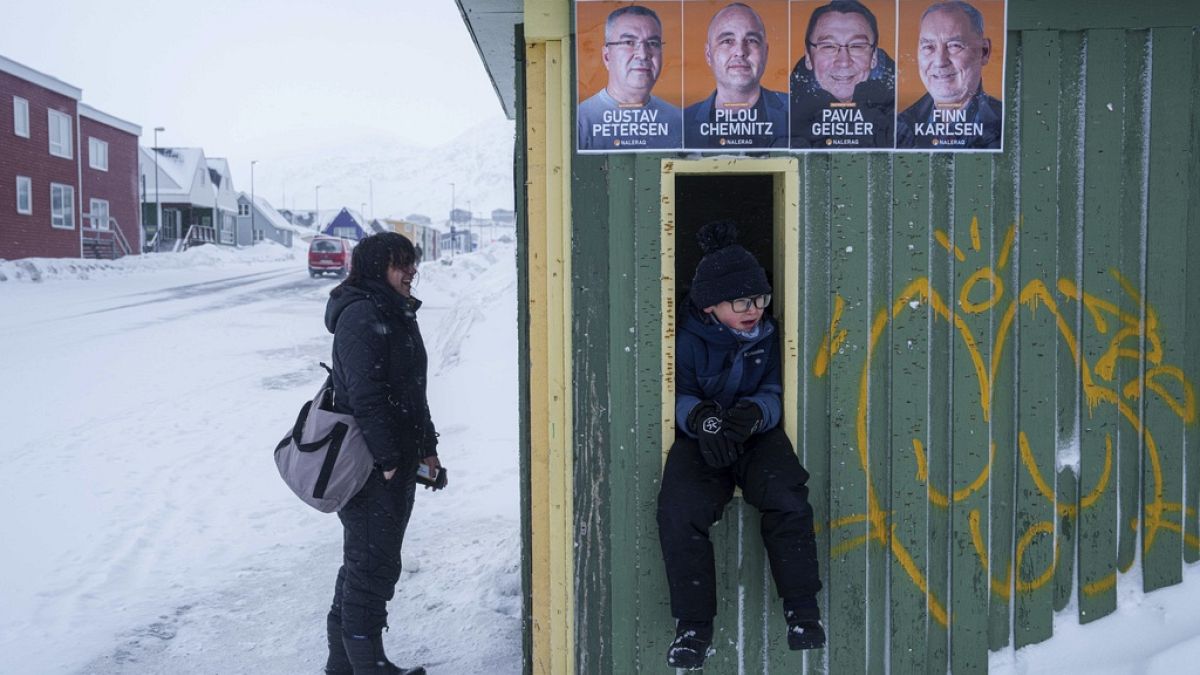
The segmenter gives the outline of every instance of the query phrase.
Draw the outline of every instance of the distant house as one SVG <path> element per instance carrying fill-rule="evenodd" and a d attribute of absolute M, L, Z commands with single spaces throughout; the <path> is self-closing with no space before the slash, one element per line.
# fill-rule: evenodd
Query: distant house
<path fill-rule="evenodd" d="M 0 254 L 0 258 L 49 257 L 112 257 L 139 252 L 137 172 L 137 141 L 142 128 L 81 103 L 82 89 L 0 56 Z"/>
<path fill-rule="evenodd" d="M 175 250 L 197 243 L 235 244 L 237 194 L 234 190 L 227 161 L 219 158 L 208 159 L 201 148 L 143 148 L 140 153 L 140 166 L 145 194 L 143 221 L 146 225 L 147 242 L 156 250 Z"/>
<path fill-rule="evenodd" d="M 274 241 L 288 247 L 292 247 L 295 237 L 303 237 L 306 232 L 311 237 L 313 230 L 292 224 L 263 197 L 256 196 L 252 200 L 250 195 L 243 192 L 238 194 L 237 241 L 238 246 L 246 246 L 266 240 Z"/>
<path fill-rule="evenodd" d="M 429 219 L 422 216 L 417 216 L 425 222 L 414 220 L 412 215 L 403 219 L 385 219 L 384 222 L 388 224 L 392 230 L 404 235 L 412 241 L 414 245 L 420 247 L 423 260 L 435 260 L 439 258 L 441 247 L 441 233 L 429 224 Z"/>
<path fill-rule="evenodd" d="M 368 236 L 368 233 L 361 224 L 359 219 L 346 208 L 342 208 L 329 224 L 321 229 L 322 234 L 350 239 L 356 241 Z"/>
<path fill-rule="evenodd" d="M 511 210 L 501 209 L 494 209 L 491 213 L 491 219 L 495 224 L 511 226 L 515 225 L 515 212 Z"/>

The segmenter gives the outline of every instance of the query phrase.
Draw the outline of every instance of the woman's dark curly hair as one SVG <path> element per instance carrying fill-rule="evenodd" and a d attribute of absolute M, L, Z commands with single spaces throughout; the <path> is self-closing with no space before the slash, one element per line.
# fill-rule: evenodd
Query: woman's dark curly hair
<path fill-rule="evenodd" d="M 394 232 L 384 232 L 371 235 L 359 241 L 352 254 L 351 270 L 343 285 L 358 285 L 357 282 L 373 280 L 386 282 L 388 269 L 392 266 L 403 267 L 416 263 L 416 254 L 412 242 L 401 234 Z"/>

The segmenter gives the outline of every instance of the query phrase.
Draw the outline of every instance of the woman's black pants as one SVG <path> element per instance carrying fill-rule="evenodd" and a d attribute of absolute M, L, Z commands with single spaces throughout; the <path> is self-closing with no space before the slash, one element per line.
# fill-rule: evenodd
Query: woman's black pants
<path fill-rule="evenodd" d="M 338 572 L 329 619 L 342 626 L 343 635 L 362 637 L 380 634 L 387 624 L 386 604 L 392 597 L 401 572 L 401 547 L 415 498 L 415 471 L 399 471 L 390 481 L 385 481 L 377 468 L 372 473 L 363 489 L 337 513 L 344 529 L 343 563 Z"/>

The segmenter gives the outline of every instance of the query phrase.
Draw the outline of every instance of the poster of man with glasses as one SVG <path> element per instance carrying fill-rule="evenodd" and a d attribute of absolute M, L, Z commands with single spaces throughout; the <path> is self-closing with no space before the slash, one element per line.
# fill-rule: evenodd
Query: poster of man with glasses
<path fill-rule="evenodd" d="M 668 72 L 667 82 L 660 83 L 665 63 L 671 61 L 666 47 L 673 42 L 678 53 L 680 5 L 676 2 L 634 4 L 611 2 L 579 3 L 577 10 L 577 32 L 579 39 L 580 99 L 589 91 L 596 92 L 580 102 L 577 109 L 577 137 L 579 151 L 627 151 L 676 149 L 682 147 L 682 113 L 679 103 L 680 96 L 678 67 Z M 660 84 L 659 90 L 668 92 L 662 97 L 651 93 Z"/>
<path fill-rule="evenodd" d="M 895 3 L 891 0 L 801 0 L 792 4 L 793 51 L 804 54 L 796 62 L 790 77 L 791 133 L 790 148 L 830 150 L 891 149 L 894 145 L 895 85 L 895 63 L 887 51 L 894 46 Z"/>

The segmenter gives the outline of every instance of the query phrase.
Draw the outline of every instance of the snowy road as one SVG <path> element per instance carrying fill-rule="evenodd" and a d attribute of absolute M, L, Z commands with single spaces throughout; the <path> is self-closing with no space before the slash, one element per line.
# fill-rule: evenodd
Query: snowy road
<path fill-rule="evenodd" d="M 340 554 L 340 527 L 335 517 L 308 510 L 286 490 L 276 474 L 269 452 L 323 376 L 316 363 L 327 359 L 331 340 L 322 323 L 324 301 L 335 280 L 308 279 L 302 255 L 258 250 L 198 255 L 193 267 L 158 267 L 146 260 L 48 280 L 0 282 L 0 339 L 6 359 L 1 458 L 10 509 L 0 525 L 4 554 L 0 559 L 0 671 L 31 673 L 319 672 L 324 658 L 323 618 Z M 405 566 L 385 641 L 397 662 L 431 664 L 435 673 L 520 672 L 519 530 L 517 473 L 515 273 L 511 246 L 459 258 L 453 266 L 425 265 L 415 294 L 425 302 L 419 318 L 430 352 L 431 406 L 452 484 L 442 493 L 420 492 L 405 551 Z"/>

